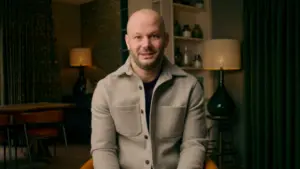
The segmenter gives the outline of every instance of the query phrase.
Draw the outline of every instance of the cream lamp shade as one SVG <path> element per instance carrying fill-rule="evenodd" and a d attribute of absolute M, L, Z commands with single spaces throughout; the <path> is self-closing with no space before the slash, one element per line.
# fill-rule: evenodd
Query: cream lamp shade
<path fill-rule="evenodd" d="M 84 66 L 92 66 L 92 62 L 91 49 L 89 48 L 73 48 L 72 50 L 71 48 L 70 55 L 70 65 L 75 67 Z"/>
<path fill-rule="evenodd" d="M 203 46 L 202 60 L 203 62 L 203 69 L 208 70 L 220 70 L 221 68 L 224 70 L 237 70 L 241 68 L 240 46 L 240 42 L 238 40 L 228 39 L 211 39 L 213 40 L 208 40 L 204 41 Z"/>

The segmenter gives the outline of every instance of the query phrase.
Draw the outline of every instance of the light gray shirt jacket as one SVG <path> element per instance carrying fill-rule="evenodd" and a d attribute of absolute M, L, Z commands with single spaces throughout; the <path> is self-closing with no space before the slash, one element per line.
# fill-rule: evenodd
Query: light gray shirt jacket
<path fill-rule="evenodd" d="M 91 152 L 95 169 L 199 169 L 203 168 L 205 157 L 207 138 L 207 133 L 204 102 L 204 93 L 201 86 L 195 77 L 185 72 L 175 65 L 171 64 L 168 59 L 164 58 L 162 71 L 154 88 L 150 112 L 150 126 L 148 131 L 146 122 L 145 103 L 145 95 L 142 81 L 131 69 L 129 56 L 125 64 L 118 69 L 99 81 L 95 89 L 92 100 L 92 123 L 91 146 Z"/>

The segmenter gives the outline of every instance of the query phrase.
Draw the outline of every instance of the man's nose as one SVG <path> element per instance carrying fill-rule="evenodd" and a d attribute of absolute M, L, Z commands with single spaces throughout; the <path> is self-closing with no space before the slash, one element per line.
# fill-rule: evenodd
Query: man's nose
<path fill-rule="evenodd" d="M 142 46 L 145 47 L 151 46 L 150 45 L 151 43 L 150 38 L 146 37 L 144 38 L 143 38 L 142 42 Z"/>

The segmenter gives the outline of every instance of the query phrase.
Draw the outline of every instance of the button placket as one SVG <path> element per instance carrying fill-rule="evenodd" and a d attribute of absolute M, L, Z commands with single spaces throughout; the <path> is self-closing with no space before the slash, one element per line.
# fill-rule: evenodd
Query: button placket
<path fill-rule="evenodd" d="M 145 99 L 144 88 L 142 84 L 139 84 L 138 87 L 140 95 L 140 104 L 141 106 L 140 113 L 142 117 L 143 124 L 144 136 L 143 136 L 146 143 L 146 146 L 145 153 L 150 154 L 151 154 L 150 156 L 146 155 L 149 157 L 145 159 L 144 163 L 145 167 L 150 169 L 152 165 L 151 164 L 150 160 L 152 155 L 151 151 L 151 140 L 149 136 L 147 131 L 148 131 L 146 123 L 146 118 L 145 114 L 146 114 L 144 107 L 145 109 Z"/>
<path fill-rule="evenodd" d="M 138 87 L 140 91 L 140 103 L 141 107 L 140 112 L 142 117 L 143 127 L 144 128 L 145 119 L 144 121 L 145 114 L 144 116 L 145 112 L 144 107 L 145 107 L 145 103 L 142 101 L 146 99 L 143 98 L 145 97 L 143 91 L 144 93 L 143 89 L 142 84 L 139 84 Z"/>

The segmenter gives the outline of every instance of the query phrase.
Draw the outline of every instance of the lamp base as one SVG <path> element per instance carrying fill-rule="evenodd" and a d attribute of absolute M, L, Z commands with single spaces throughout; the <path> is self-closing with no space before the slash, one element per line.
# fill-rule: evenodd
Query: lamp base
<path fill-rule="evenodd" d="M 228 93 L 225 87 L 223 78 L 224 79 L 223 71 L 222 68 L 219 72 L 219 83 L 218 87 L 216 91 L 210 99 L 207 104 L 207 109 L 209 113 L 213 116 L 224 117 L 228 117 L 232 115 L 235 108 L 235 106 L 234 102 Z"/>
<path fill-rule="evenodd" d="M 76 98 L 79 97 L 84 96 L 86 91 L 86 79 L 84 75 L 84 68 L 85 67 L 81 66 L 77 68 L 79 69 L 79 75 L 77 80 L 73 87 L 73 94 Z"/>

